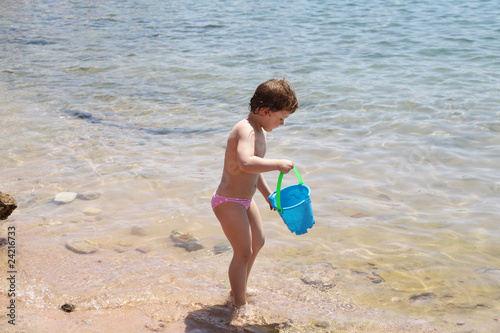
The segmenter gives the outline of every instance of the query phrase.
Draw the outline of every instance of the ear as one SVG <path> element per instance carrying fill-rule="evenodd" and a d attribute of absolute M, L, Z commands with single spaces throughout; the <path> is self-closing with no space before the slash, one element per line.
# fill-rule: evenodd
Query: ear
<path fill-rule="evenodd" d="M 263 115 L 261 116 L 266 116 L 270 114 L 270 112 L 271 112 L 269 107 L 263 107 L 259 108 L 259 114 Z"/>

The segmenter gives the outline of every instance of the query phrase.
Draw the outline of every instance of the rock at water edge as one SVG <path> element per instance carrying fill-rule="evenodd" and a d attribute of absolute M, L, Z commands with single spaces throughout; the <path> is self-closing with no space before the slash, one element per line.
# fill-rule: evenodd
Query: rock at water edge
<path fill-rule="evenodd" d="M 8 194 L 0 192 L 0 220 L 4 220 L 8 218 L 17 207 L 17 203 L 15 199 Z"/>

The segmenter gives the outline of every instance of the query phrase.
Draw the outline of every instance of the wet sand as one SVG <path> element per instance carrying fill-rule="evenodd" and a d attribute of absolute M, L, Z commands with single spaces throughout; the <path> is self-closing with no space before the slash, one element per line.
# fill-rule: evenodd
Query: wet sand
<path fill-rule="evenodd" d="M 347 290 L 327 285 L 309 284 L 287 273 L 286 264 L 278 262 L 271 255 L 274 246 L 272 242 L 257 263 L 249 284 L 256 292 L 248 298 L 252 313 L 241 326 L 230 325 L 231 314 L 227 305 L 229 285 L 226 276 L 226 269 L 232 252 L 213 255 L 210 239 L 204 241 L 205 249 L 191 253 L 174 246 L 166 234 L 159 246 L 146 236 L 96 239 L 100 250 L 89 254 L 77 254 L 64 247 L 69 234 L 55 232 L 42 223 L 17 227 L 17 249 L 19 266 L 16 284 L 16 328 L 8 324 L 4 315 L 0 324 L 2 332 L 174 332 L 435 332 L 443 332 L 424 320 L 408 318 L 359 306 L 356 299 L 350 298 Z M 69 313 L 62 311 L 59 306 L 67 302 L 75 304 L 75 310 Z M 147 252 L 136 250 L 149 240 L 152 244 Z M 3 293 L 0 305 L 5 308 L 9 299 Z M 47 239 L 52 239 L 51 245 L 47 246 Z M 1 270 L 6 271 L 4 262 Z"/>
<path fill-rule="evenodd" d="M 211 306 L 215 309 L 202 308 L 188 312 L 184 321 L 162 323 L 164 322 L 154 320 L 140 309 L 129 307 L 97 311 L 79 311 L 69 314 L 65 314 L 55 310 L 34 311 L 29 309 L 23 309 L 24 314 L 20 316 L 20 320 L 25 321 L 15 330 L 11 330 L 7 327 L 1 327 L 7 332 L 38 332 L 42 333 L 65 332 L 194 332 L 202 333 L 249 332 L 377 332 L 441 332 L 430 326 L 417 322 L 408 322 L 386 318 L 387 323 L 362 323 L 354 324 L 346 317 L 345 321 L 339 320 L 333 327 L 323 322 L 307 325 L 295 325 L 274 323 L 270 324 L 256 324 L 239 327 L 227 324 L 227 316 L 221 305 L 217 306 Z"/>

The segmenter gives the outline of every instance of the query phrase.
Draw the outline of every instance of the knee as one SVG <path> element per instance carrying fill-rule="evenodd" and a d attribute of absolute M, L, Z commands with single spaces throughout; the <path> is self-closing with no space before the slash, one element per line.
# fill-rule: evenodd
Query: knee
<path fill-rule="evenodd" d="M 245 263 L 246 263 L 249 261 L 253 254 L 253 250 L 250 248 L 248 248 L 243 250 L 237 251 L 234 252 L 234 257 L 238 258 L 238 261 Z"/>
<path fill-rule="evenodd" d="M 265 244 L 265 239 L 263 236 L 260 241 L 260 248 L 262 248 Z"/>
<path fill-rule="evenodd" d="M 262 237 L 257 240 L 254 241 L 253 250 L 254 252 L 258 252 L 264 246 L 265 242 L 265 238 L 263 237 Z"/>

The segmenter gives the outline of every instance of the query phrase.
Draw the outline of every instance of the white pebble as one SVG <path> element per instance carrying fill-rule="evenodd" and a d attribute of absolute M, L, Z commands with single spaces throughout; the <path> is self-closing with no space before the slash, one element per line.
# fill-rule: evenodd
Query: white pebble
<path fill-rule="evenodd" d="M 64 204 L 69 203 L 75 200 L 77 196 L 77 193 L 71 192 L 61 192 L 56 195 L 54 199 L 54 202 L 61 204 Z"/>

